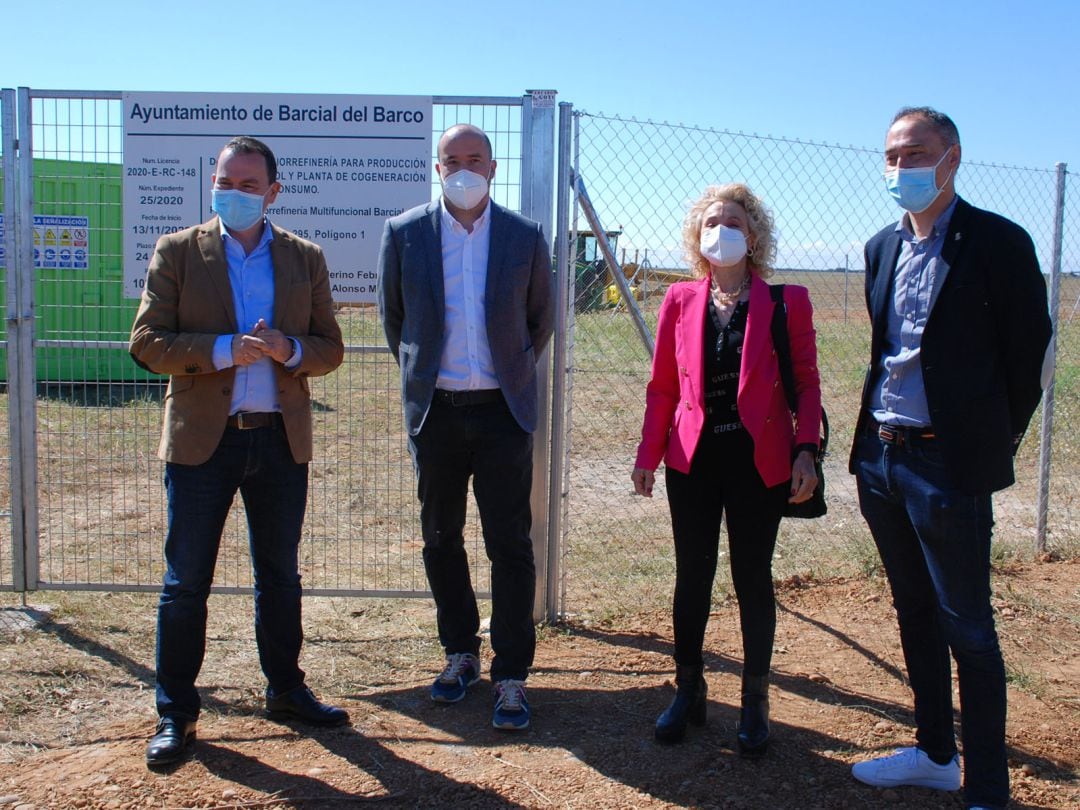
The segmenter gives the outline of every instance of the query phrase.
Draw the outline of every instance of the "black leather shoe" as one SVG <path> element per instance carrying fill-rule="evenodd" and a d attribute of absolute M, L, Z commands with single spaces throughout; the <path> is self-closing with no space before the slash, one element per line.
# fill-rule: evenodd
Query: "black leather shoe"
<path fill-rule="evenodd" d="M 183 758 L 188 744 L 196 738 L 196 722 L 176 717 L 166 716 L 160 718 L 154 735 L 149 741 L 146 751 L 146 765 L 151 766 L 158 766 L 171 764 Z"/>
<path fill-rule="evenodd" d="M 280 720 L 296 719 L 312 725 L 325 726 L 339 726 L 349 723 L 349 715 L 345 710 L 322 703 L 317 699 L 308 687 L 299 687 L 279 696 L 267 697 L 266 706 L 269 719 Z"/>

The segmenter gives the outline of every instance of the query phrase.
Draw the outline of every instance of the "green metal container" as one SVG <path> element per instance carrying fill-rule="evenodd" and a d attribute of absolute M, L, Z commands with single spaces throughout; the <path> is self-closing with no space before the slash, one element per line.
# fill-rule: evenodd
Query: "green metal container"
<path fill-rule="evenodd" d="M 58 244 L 47 244 L 40 227 L 35 230 L 35 316 L 36 368 L 39 381 L 83 383 L 148 381 L 161 379 L 137 367 L 124 348 L 101 348 L 82 346 L 50 346 L 49 341 L 127 341 L 139 300 L 123 298 L 122 241 L 122 168 L 120 164 L 34 159 L 34 215 L 40 218 L 87 218 L 84 267 L 74 260 L 63 267 L 46 267 L 45 251 L 65 249 L 62 232 L 55 235 Z M 0 368 L 0 379 L 6 379 L 7 367 Z M 5 217 L 5 227 L 10 227 L 10 217 Z"/>

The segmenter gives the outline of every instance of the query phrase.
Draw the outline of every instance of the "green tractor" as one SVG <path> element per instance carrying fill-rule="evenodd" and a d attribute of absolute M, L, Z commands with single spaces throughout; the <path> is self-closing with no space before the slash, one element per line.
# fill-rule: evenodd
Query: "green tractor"
<path fill-rule="evenodd" d="M 590 230 L 578 230 L 575 248 L 575 312 L 594 311 L 610 305 L 608 289 L 613 280 L 596 235 Z M 614 255 L 621 230 L 604 231 Z"/>

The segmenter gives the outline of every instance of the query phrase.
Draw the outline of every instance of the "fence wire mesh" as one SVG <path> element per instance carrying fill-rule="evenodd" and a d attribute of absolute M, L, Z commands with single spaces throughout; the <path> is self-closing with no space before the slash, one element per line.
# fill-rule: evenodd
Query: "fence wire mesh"
<path fill-rule="evenodd" d="M 122 113 L 119 94 L 55 93 L 32 99 L 35 216 L 87 218 L 87 270 L 43 266 L 35 270 L 40 588 L 158 589 L 165 509 L 157 447 L 164 382 L 135 368 L 123 349 L 137 302 L 121 299 L 121 218 Z M 869 346 L 862 286 L 862 243 L 897 215 L 881 186 L 879 151 L 577 113 L 574 159 L 651 329 L 666 288 L 683 268 L 680 232 L 684 211 L 708 183 L 746 181 L 775 211 L 780 245 L 775 281 L 806 285 L 814 303 L 825 401 L 833 426 L 832 452 L 826 463 L 831 513 L 822 521 L 784 523 L 777 551 L 777 576 L 822 576 L 877 567 L 877 557 L 858 512 L 845 463 Z M 667 604 L 674 568 L 662 477 L 652 502 L 632 497 L 629 476 L 640 425 L 650 360 L 586 225 L 577 217 L 569 354 L 566 480 L 564 484 L 563 611 L 602 614 Z M 348 348 L 345 364 L 331 376 L 312 381 L 317 441 L 302 557 L 305 586 L 312 593 L 420 594 L 426 592 L 413 476 L 401 423 L 397 368 L 386 349 L 373 306 L 341 306 L 338 313 Z M 1055 173 L 965 162 L 957 186 L 967 200 L 1015 219 L 1033 235 L 1044 269 L 1051 267 Z M 1076 415 L 1080 338 L 1080 231 L 1076 188 L 1067 186 L 1059 311 L 1055 425 L 1069 425 Z M 433 108 L 433 135 L 459 120 L 475 123 L 492 135 L 498 166 L 493 197 L 514 210 L 521 204 L 523 129 L 519 105 L 443 102 Z M 1039 414 L 1018 457 L 1018 484 L 996 498 L 997 543 L 1004 548 L 1030 546 L 1035 528 Z M 1079 509 L 1074 492 L 1080 448 L 1066 429 L 1052 434 L 1049 531 L 1051 549 L 1077 545 Z M 223 541 L 216 581 L 220 590 L 247 589 L 251 579 L 243 512 L 238 504 Z M 477 516 L 471 506 L 466 537 L 479 589 L 489 581 Z M 0 588 L 12 586 L 10 520 L 0 521 Z M 11 510 L 7 433 L 0 440 L 0 509 Z M 50 246 L 45 226 L 39 226 L 41 262 Z M 722 565 L 718 596 L 731 587 Z M 0 411 L 6 417 L 10 403 L 5 384 Z"/>
<path fill-rule="evenodd" d="M 126 342 L 138 301 L 122 298 L 122 220 L 123 112 L 119 94 L 53 93 L 31 99 L 35 216 L 85 218 L 87 264 L 82 270 L 59 266 L 45 251 L 60 248 L 61 233 L 39 224 L 38 265 L 35 269 L 37 398 L 41 521 L 39 589 L 158 590 L 163 569 L 162 550 L 167 520 L 162 480 L 164 465 L 156 456 L 165 380 L 137 369 L 126 352 Z M 388 352 L 374 305 L 341 305 L 336 312 L 348 347 L 345 362 L 335 373 L 312 381 L 316 447 L 310 470 L 310 495 L 301 553 L 301 571 L 307 592 L 422 595 L 428 592 L 420 555 L 421 542 L 414 479 L 402 424 L 398 368 Z M 492 193 L 496 201 L 517 211 L 521 201 L 522 106 L 471 101 L 435 103 L 432 118 L 433 139 L 455 122 L 481 125 L 491 138 L 499 168 Z M 238 498 L 223 538 L 215 578 L 217 591 L 245 590 L 252 585 L 243 506 Z M 477 591 L 488 590 L 489 572 L 474 506 L 469 508 L 466 537 Z M 0 554 L 4 575 L 11 577 L 6 547 Z"/>
<path fill-rule="evenodd" d="M 778 254 L 773 282 L 806 285 L 813 301 L 824 401 L 833 431 L 825 466 L 829 515 L 817 521 L 783 521 L 773 570 L 777 577 L 824 576 L 876 569 L 878 557 L 858 511 L 854 480 L 847 474 L 847 461 L 869 350 L 869 326 L 863 294 L 863 243 L 897 218 L 896 207 L 883 189 L 881 149 L 846 147 L 592 114 L 576 111 L 572 158 L 651 331 L 666 288 L 687 271 L 680 240 L 684 213 L 708 185 L 732 181 L 745 182 L 771 207 L 776 223 Z M 568 427 L 564 512 L 562 611 L 595 614 L 668 606 L 674 563 L 662 474 L 652 500 L 634 497 L 629 477 L 639 436 L 650 360 L 584 218 L 576 212 L 571 256 L 576 254 L 572 327 L 569 334 Z M 956 181 L 960 194 L 977 206 L 997 211 L 1022 224 L 1033 235 L 1044 271 L 1050 268 L 1055 201 L 1055 172 L 965 162 Z M 1003 547 L 1032 547 L 1036 517 L 1040 417 L 1037 413 L 1018 459 L 1018 484 L 995 497 L 997 543 Z M 1073 495 L 1080 452 L 1067 430 L 1055 432 L 1051 518 L 1053 540 L 1075 542 L 1077 513 Z M 1062 291 L 1057 425 L 1068 425 L 1074 411 L 1079 280 L 1068 275 Z M 1067 266 L 1080 271 L 1080 230 L 1072 213 L 1066 224 Z M 731 590 L 726 565 L 719 566 L 717 597 Z"/>

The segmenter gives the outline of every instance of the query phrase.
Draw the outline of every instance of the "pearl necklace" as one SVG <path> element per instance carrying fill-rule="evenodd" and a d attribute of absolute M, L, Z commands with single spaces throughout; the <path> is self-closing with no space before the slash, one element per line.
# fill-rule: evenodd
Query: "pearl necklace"
<path fill-rule="evenodd" d="M 715 277 L 712 278 L 710 284 L 710 290 L 714 304 L 720 309 L 731 309 L 742 293 L 750 287 L 751 279 L 748 271 L 734 290 L 726 291 L 721 289 Z"/>

